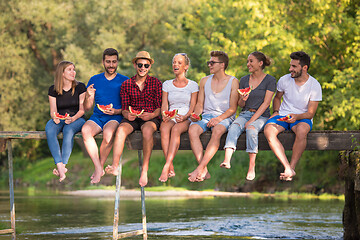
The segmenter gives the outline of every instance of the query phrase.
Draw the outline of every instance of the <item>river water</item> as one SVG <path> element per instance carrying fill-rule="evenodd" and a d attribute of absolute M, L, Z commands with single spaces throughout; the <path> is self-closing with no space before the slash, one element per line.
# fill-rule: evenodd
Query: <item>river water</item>
<path fill-rule="evenodd" d="M 332 239 L 342 239 L 343 232 L 342 223 L 342 213 L 344 202 L 340 200 L 309 200 L 279 199 L 267 197 L 239 197 L 224 198 L 216 197 L 214 198 L 190 199 L 146 199 L 146 208 L 149 239 L 173 240 L 196 239 Z M 97 198 L 66 196 L 52 193 L 31 195 L 15 192 L 17 235 L 18 239 L 40 240 L 51 239 L 112 239 L 112 229 L 114 209 L 114 198 Z M 120 207 L 119 232 L 141 230 L 141 202 L 136 200 L 121 200 Z M 10 225 L 8 192 L 0 192 L 0 226 Z M 10 239 L 10 235 L 0 235 L 0 239 Z M 142 239 L 141 235 L 126 239 Z"/>

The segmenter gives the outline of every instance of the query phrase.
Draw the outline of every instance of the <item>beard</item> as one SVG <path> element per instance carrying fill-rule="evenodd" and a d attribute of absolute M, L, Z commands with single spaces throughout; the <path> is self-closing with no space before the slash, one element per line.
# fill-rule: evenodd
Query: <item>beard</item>
<path fill-rule="evenodd" d="M 105 68 L 106 73 L 110 75 L 114 74 L 116 72 L 117 68 L 118 67 L 114 68 L 108 67 L 109 68 Z"/>
<path fill-rule="evenodd" d="M 292 78 L 299 78 L 302 74 L 302 69 L 298 72 L 292 72 L 291 75 Z"/>

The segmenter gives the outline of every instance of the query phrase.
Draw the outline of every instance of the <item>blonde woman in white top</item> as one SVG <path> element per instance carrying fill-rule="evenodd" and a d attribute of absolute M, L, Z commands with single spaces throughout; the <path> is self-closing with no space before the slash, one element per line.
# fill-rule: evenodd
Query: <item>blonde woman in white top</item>
<path fill-rule="evenodd" d="M 163 121 L 160 128 L 161 136 L 161 142 L 166 162 L 163 168 L 159 181 L 166 182 L 169 177 L 175 176 L 175 173 L 173 165 L 173 160 L 180 146 L 180 135 L 188 130 L 190 123 L 189 118 L 194 109 L 197 99 L 199 88 L 197 83 L 185 77 L 190 65 L 190 60 L 186 53 L 177 53 L 173 58 L 172 65 L 175 76 L 175 79 L 165 81 L 163 84 L 162 103 L 161 111 L 171 111 L 177 108 L 178 112 L 174 119 L 171 119 L 167 116 L 162 115 Z"/>

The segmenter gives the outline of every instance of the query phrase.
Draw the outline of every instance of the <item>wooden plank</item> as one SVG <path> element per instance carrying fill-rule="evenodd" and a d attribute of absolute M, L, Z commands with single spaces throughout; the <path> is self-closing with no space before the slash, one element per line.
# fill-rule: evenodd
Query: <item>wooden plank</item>
<path fill-rule="evenodd" d="M 4 230 L 0 230 L 0 234 L 9 234 L 14 232 L 14 230 L 12 229 L 2 229 Z"/>
<path fill-rule="evenodd" d="M 46 139 L 46 135 L 45 131 L 0 131 L 0 139 L 4 138 L 5 139 Z M 82 137 L 81 133 L 77 133 L 75 136 L 75 139 L 82 139 Z M 99 134 L 94 137 L 96 138 L 102 138 L 102 133 L 99 133 Z M 63 137 L 61 132 L 58 136 L 59 140 L 60 139 Z"/>
<path fill-rule="evenodd" d="M 356 146 L 360 148 L 360 131 L 333 131 L 327 130 L 325 131 L 313 131 L 308 134 L 306 150 L 353 150 Z M 46 139 L 45 131 L 30 131 L 18 132 L 10 131 L 0 132 L 0 139 L 4 138 L 7 139 Z M 142 150 L 142 136 L 140 131 L 136 131 L 127 137 L 126 142 L 128 149 L 133 150 Z M 286 150 L 291 150 L 295 137 L 294 133 L 290 131 L 287 131 L 279 134 L 279 138 Z M 183 133 L 181 136 L 180 150 L 190 150 L 191 148 L 188 133 Z M 268 143 L 263 133 L 259 133 L 259 150 L 270 150 Z M 161 141 L 160 132 L 158 131 L 154 133 L 154 150 L 161 150 Z M 238 141 L 237 148 L 239 150 L 246 150 L 246 135 L 244 132 L 240 137 Z M 211 138 L 211 132 L 206 132 L 201 135 L 201 139 L 204 149 Z M 226 138 L 226 133 L 221 139 L 219 150 L 223 150 Z M 80 132 L 74 136 L 80 139 L 82 138 Z M 98 134 L 95 138 L 102 138 L 102 134 Z M 61 133 L 58 138 L 62 138 Z"/>
<path fill-rule="evenodd" d="M 118 235 L 119 240 L 121 238 L 125 238 L 134 236 L 141 235 L 143 234 L 143 230 L 137 230 L 135 231 L 120 233 Z"/>

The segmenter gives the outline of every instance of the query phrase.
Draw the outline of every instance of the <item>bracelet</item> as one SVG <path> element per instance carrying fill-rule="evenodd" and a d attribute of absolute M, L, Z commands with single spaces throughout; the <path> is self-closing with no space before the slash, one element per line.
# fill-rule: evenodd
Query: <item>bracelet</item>
<path fill-rule="evenodd" d="M 273 113 L 278 112 L 280 111 L 278 110 L 274 110 Z"/>

